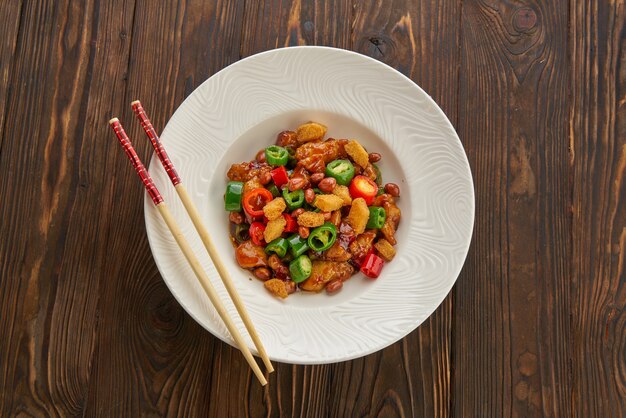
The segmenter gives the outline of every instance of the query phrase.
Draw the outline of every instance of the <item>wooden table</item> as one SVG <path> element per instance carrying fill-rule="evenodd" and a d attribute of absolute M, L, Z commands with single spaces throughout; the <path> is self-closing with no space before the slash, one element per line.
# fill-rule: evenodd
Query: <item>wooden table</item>
<path fill-rule="evenodd" d="M 382 4 L 366 1 L 90 1 L 35 1 L 5 0 L 0 5 L 0 416 L 138 416 L 433 417 L 626 417 L 626 145 L 626 5 L 623 0 L 483 1 L 399 0 Z M 307 367 L 278 364 L 267 389 L 259 387 L 240 354 L 202 329 L 177 304 L 161 279 L 148 246 L 143 221 L 142 190 L 106 123 L 113 114 L 131 122 L 130 100 L 140 97 L 159 131 L 187 95 L 212 74 L 243 57 L 272 48 L 304 44 L 327 45 L 354 50 L 387 63 L 413 79 L 439 103 L 456 128 L 468 154 L 475 182 L 477 211 L 473 242 L 464 268 L 452 292 L 428 321 L 401 341 L 377 353 L 346 363 Z M 147 141 L 135 141 L 144 161 L 151 153 Z M 142 137 L 138 123 L 128 123 L 130 137 Z"/>

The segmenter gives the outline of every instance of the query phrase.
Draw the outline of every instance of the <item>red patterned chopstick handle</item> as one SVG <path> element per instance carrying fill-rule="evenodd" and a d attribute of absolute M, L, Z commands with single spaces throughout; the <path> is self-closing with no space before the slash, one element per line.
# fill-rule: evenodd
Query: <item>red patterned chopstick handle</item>
<path fill-rule="evenodd" d="M 137 100 L 132 103 L 132 108 L 140 122 L 154 149 L 159 159 L 171 180 L 171 181 L 174 186 L 178 185 L 181 181 L 159 138 L 156 132 L 139 100 Z"/>
<path fill-rule="evenodd" d="M 113 118 L 109 122 L 110 125 L 127 155 L 155 205 L 162 203 L 163 199 L 149 174 L 142 163 L 132 145 L 121 124 L 117 118 Z"/>

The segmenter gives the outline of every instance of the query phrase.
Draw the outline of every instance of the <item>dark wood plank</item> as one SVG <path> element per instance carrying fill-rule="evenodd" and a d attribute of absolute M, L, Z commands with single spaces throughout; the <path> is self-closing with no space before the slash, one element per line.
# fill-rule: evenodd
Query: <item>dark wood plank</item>
<path fill-rule="evenodd" d="M 22 4 L 17 2 L 2 2 L 0 6 L 0 21 L 10 23 L 0 26 L 0 162 L 2 154 L 2 144 L 6 136 L 2 134 L 5 126 L 6 104 L 11 91 L 10 86 L 14 65 L 15 51 L 17 46 L 18 32 L 21 19 Z M 9 352 L 11 333 L 10 328 L 15 321 L 17 312 L 7 306 L 5 310 L 0 310 L 0 350 L 0 414 L 8 410 L 11 400 L 11 393 L 3 390 L 12 378 L 9 374 L 13 370 L 10 365 L 11 360 L 14 360 L 14 353 Z M 10 290 L 15 288 L 17 284 L 14 280 L 5 284 L 0 281 L 0 301 L 3 305 L 12 303 L 14 295 Z M 16 266 L 5 265 L 9 257 L 0 243 L 0 278 L 4 277 L 11 267 L 13 270 Z M 0 236 L 3 242 L 9 227 L 0 220 Z M 4 219 L 10 210 L 5 204 L 0 210 L 0 214 Z M 0 197 L 4 196 L 2 192 L 0 187 Z"/>
<path fill-rule="evenodd" d="M 352 8 L 349 1 L 335 1 L 329 0 L 312 2 L 267 0 L 269 1 L 246 2 L 241 45 L 241 58 L 276 47 L 300 45 L 327 45 L 349 49 L 351 45 L 350 33 Z M 313 417 L 328 416 L 334 405 L 330 399 L 335 390 L 332 378 L 333 366 L 328 365 L 314 366 L 296 366 L 276 363 L 276 373 L 270 375 L 269 388 L 260 393 L 257 386 L 251 387 L 248 393 L 248 412 L 250 416 Z"/>
<path fill-rule="evenodd" d="M 331 410 L 334 417 L 357 416 L 417 416 L 448 417 L 452 413 L 451 372 L 452 327 L 453 299 L 451 294 L 427 321 L 401 341 L 378 353 L 351 362 L 333 366 L 334 385 L 341 389 L 332 393 L 331 405 L 337 405 Z M 374 2 L 355 1 L 352 40 L 354 50 L 384 62 L 400 71 L 415 81 L 439 103 L 454 124 L 457 120 L 457 87 L 458 77 L 460 4 L 419 1 L 397 1 L 385 8 Z"/>
<path fill-rule="evenodd" d="M 352 45 L 350 36 L 351 30 L 352 6 L 350 2 L 345 0 L 329 0 L 311 1 L 289 0 L 265 0 L 246 3 L 244 26 L 241 43 L 241 58 L 245 57 L 256 53 L 275 48 L 302 45 L 323 45 L 349 49 Z"/>
<path fill-rule="evenodd" d="M 572 279 L 576 295 L 571 305 L 575 331 L 574 335 L 573 374 L 575 381 L 573 395 L 574 415 L 580 417 L 600 416 L 615 417 L 626 416 L 626 242 L 626 51 L 626 13 L 624 2 L 572 1 L 570 33 L 572 70 L 572 92 L 569 135 L 570 161 L 573 168 L 573 232 Z"/>
<path fill-rule="evenodd" d="M 83 117 L 82 103 L 89 90 L 92 51 L 94 6 L 89 2 L 82 4 L 61 1 L 25 3 L 10 84 L 15 91 L 8 97 L 3 146 L 0 158 L 0 198 L 11 205 L 3 205 L 0 220 L 0 254 L 2 277 L 0 312 L 3 334 L 0 344 L 2 360 L 0 415 L 7 416 L 25 412 L 32 415 L 65 416 L 80 413 L 84 405 L 89 378 L 96 322 L 95 301 L 98 295 L 97 281 L 93 281 L 88 257 L 98 252 L 85 240 L 69 243 L 67 234 L 79 183 L 77 159 L 86 122 Z M 79 271 L 67 271 L 65 265 L 82 263 Z M 95 217 L 85 224 L 107 230 L 106 224 L 97 225 Z M 92 199 L 90 206 L 98 205 Z"/>
<path fill-rule="evenodd" d="M 116 168 L 108 217 L 109 232 L 108 251 L 117 261 L 101 266 L 99 276 L 101 281 L 98 332 L 86 416 L 206 416 L 213 408 L 217 408 L 211 416 L 222 416 L 224 409 L 234 416 L 242 416 L 244 405 L 240 398 L 245 388 L 255 383 L 241 354 L 215 339 L 187 315 L 168 290 L 158 272 L 150 252 L 143 222 L 143 197 L 139 183 L 106 124 L 107 119 L 100 116 L 96 121 L 102 128 L 98 138 L 106 149 L 93 149 L 85 152 L 95 155 L 104 151 Z M 103 88 L 115 80 L 123 85 L 114 95 L 116 113 L 124 123 L 141 158 L 147 163 L 151 149 L 132 113 L 129 103 L 134 99 L 141 99 L 157 129 L 161 130 L 175 109 L 193 89 L 214 72 L 238 59 L 243 7 L 238 1 L 223 5 L 203 1 L 163 2 L 156 8 L 151 1 L 137 1 L 135 8 L 128 13 L 135 18 L 124 30 L 124 36 L 130 44 L 125 73 L 103 77 Z M 95 165 L 93 176 L 107 178 L 105 166 Z M 94 96 L 94 114 L 97 114 L 98 102 Z M 229 393 L 236 386 L 237 392 Z"/>
<path fill-rule="evenodd" d="M 0 22 L 4 22 L 0 27 L 0 151 L 2 148 L 2 142 L 5 136 L 3 134 L 5 119 L 5 107 L 10 91 L 10 82 L 12 78 L 14 58 L 17 45 L 22 13 L 22 1 L 17 1 L 13 2 L 4 2 L 0 3 Z"/>
<path fill-rule="evenodd" d="M 473 245 L 464 269 L 464 277 L 456 284 L 455 301 L 454 395 L 456 416 L 551 417 L 571 416 L 571 378 L 568 371 L 571 351 L 570 307 L 573 300 L 569 284 L 570 192 L 567 134 L 568 45 L 567 40 L 568 2 L 514 2 L 465 0 L 463 4 L 459 112 L 459 133 L 466 147 L 474 174 L 477 205 Z"/>
<path fill-rule="evenodd" d="M 391 416 L 622 416 L 626 414 L 624 351 L 626 344 L 626 185 L 626 150 L 624 36 L 624 2 L 560 1 L 555 2 L 479 1 L 447 2 L 399 0 L 382 4 L 355 0 L 231 2 L 172 1 L 155 6 L 146 0 L 103 2 L 0 2 L 0 244 L 0 415 L 59 416 Z M 143 227 L 141 189 L 105 123 L 115 112 L 126 124 L 144 160 L 151 153 L 130 113 L 129 101 L 140 97 L 159 130 L 186 96 L 211 74 L 244 56 L 276 47 L 305 44 L 329 45 L 355 50 L 390 64 L 420 84 L 438 102 L 456 126 L 469 155 L 476 185 L 477 213 L 474 242 L 456 289 L 428 321 L 400 342 L 376 354 L 341 364 L 307 367 L 278 364 L 267 389 L 259 388 L 239 352 L 215 339 L 195 323 L 171 297 L 152 260 Z"/>

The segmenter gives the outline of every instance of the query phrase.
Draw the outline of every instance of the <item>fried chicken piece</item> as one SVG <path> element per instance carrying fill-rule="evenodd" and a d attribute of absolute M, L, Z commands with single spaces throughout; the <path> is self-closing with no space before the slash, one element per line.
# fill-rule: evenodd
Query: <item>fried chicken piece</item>
<path fill-rule="evenodd" d="M 237 263 L 244 269 L 248 269 L 267 266 L 268 260 L 263 247 L 255 245 L 251 240 L 248 240 L 243 242 L 236 248 L 235 253 Z"/>
<path fill-rule="evenodd" d="M 368 230 L 363 233 L 357 236 L 353 242 L 349 244 L 349 249 L 353 256 L 355 261 L 360 264 L 367 253 L 371 250 L 374 240 L 376 236 L 376 232 L 372 230 Z"/>
<path fill-rule="evenodd" d="M 312 141 L 318 141 L 323 139 L 327 131 L 327 126 L 314 122 L 309 122 L 299 126 L 296 131 L 296 135 L 298 143 L 304 143 Z"/>
<path fill-rule="evenodd" d="M 353 200 L 347 219 L 347 221 L 353 229 L 356 235 L 360 235 L 364 231 L 369 218 L 369 210 L 367 204 L 363 198 L 357 198 Z"/>
<path fill-rule="evenodd" d="M 350 194 L 349 189 L 347 186 L 340 185 L 336 185 L 332 192 L 332 194 L 337 196 L 341 198 L 343 201 L 343 206 L 347 206 L 352 204 L 352 198 Z"/>
<path fill-rule="evenodd" d="M 298 225 L 311 228 L 320 226 L 324 224 L 324 216 L 322 213 L 318 213 L 310 211 L 306 211 L 308 212 L 304 212 L 297 217 L 297 221 Z"/>
<path fill-rule="evenodd" d="M 326 164 L 336 159 L 344 157 L 347 155 L 344 148 L 347 141 L 343 140 L 328 139 L 327 141 L 321 142 L 310 142 L 302 145 L 296 149 L 295 158 L 300 161 L 298 164 L 303 166 L 309 171 L 313 173 L 320 172 L 324 172 Z"/>
<path fill-rule="evenodd" d="M 258 188 L 262 188 L 263 186 L 257 177 L 252 177 L 252 178 L 245 182 L 243 188 L 243 194 L 249 193 L 248 192 Z"/>
<path fill-rule="evenodd" d="M 401 216 L 401 212 L 395 203 L 392 198 L 390 201 L 384 202 L 382 206 L 385 210 L 387 217 L 384 225 L 380 230 L 385 239 L 394 246 L 397 242 L 395 238 L 395 233 L 397 229 Z"/>
<path fill-rule="evenodd" d="M 350 252 L 345 250 L 340 244 L 337 240 L 330 248 L 322 253 L 321 258 L 322 260 L 329 261 L 342 262 L 349 261 L 352 256 Z"/>
<path fill-rule="evenodd" d="M 376 242 L 374 246 L 379 254 L 384 260 L 388 262 L 392 260 L 395 257 L 396 251 L 395 249 L 386 239 L 382 238 Z"/>
<path fill-rule="evenodd" d="M 365 149 L 358 141 L 353 139 L 348 142 L 345 146 L 345 149 L 348 154 L 360 167 L 365 168 L 369 165 L 369 154 Z"/>
<path fill-rule="evenodd" d="M 279 237 L 283 232 L 286 225 L 286 219 L 282 216 L 280 216 L 275 219 L 271 220 L 267 223 L 266 228 L 263 234 L 265 239 L 266 243 L 270 243 L 273 240 Z"/>
<path fill-rule="evenodd" d="M 287 298 L 288 294 L 286 286 L 284 281 L 280 279 L 271 279 L 264 282 L 264 287 L 271 293 L 275 296 L 279 297 L 283 299 Z"/>
<path fill-rule="evenodd" d="M 310 277 L 303 282 L 298 286 L 303 290 L 316 292 L 322 290 L 328 282 L 334 279 L 339 279 L 344 281 L 351 277 L 354 271 L 354 269 L 350 263 L 346 262 L 338 262 L 317 260 L 312 262 L 312 271 Z"/>
<path fill-rule="evenodd" d="M 269 173 L 273 168 L 265 163 L 261 163 L 254 161 L 251 162 L 247 162 L 239 163 L 232 164 L 227 173 L 228 179 L 232 181 L 237 181 L 246 182 L 254 178 L 260 178 L 263 173 L 265 172 Z"/>
<path fill-rule="evenodd" d="M 318 208 L 324 212 L 331 212 L 340 209 L 343 205 L 343 199 L 337 195 L 331 194 L 321 194 L 316 197 L 314 202 L 314 206 Z"/>
<path fill-rule="evenodd" d="M 270 221 L 280 217 L 286 208 L 286 203 L 283 197 L 277 197 L 263 207 L 264 214 Z"/>

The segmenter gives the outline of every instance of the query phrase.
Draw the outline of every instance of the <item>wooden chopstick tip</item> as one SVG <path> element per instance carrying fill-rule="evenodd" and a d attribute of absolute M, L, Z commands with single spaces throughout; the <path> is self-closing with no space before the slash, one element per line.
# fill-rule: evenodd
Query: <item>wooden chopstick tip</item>
<path fill-rule="evenodd" d="M 131 102 L 131 106 L 134 106 L 137 105 L 142 103 L 138 100 L 135 100 Z"/>
<path fill-rule="evenodd" d="M 116 117 L 113 118 L 108 121 L 109 125 L 113 125 L 114 123 L 119 122 L 119 119 Z"/>

